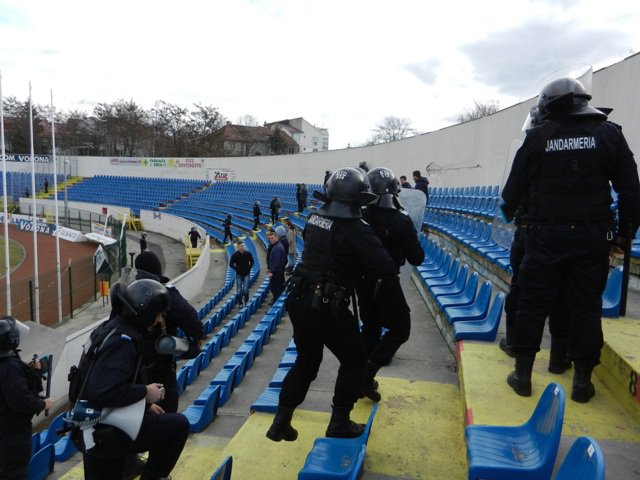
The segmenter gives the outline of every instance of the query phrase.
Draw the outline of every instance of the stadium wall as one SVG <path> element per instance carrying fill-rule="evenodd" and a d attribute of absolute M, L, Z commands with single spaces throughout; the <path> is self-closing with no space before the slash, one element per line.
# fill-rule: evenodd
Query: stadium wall
<path fill-rule="evenodd" d="M 537 101 L 534 97 L 483 118 L 387 144 L 284 156 L 217 158 L 141 158 L 70 157 L 69 162 L 72 174 L 86 177 L 105 175 L 200 179 L 214 181 L 321 183 L 325 170 L 334 170 L 343 166 L 356 166 L 365 160 L 370 167 L 385 166 L 393 169 L 397 175 L 405 175 L 410 178 L 413 170 L 418 169 L 428 176 L 432 186 L 457 186 L 502 184 L 507 165 L 524 136 L 521 128 L 530 108 Z M 628 142 L 636 155 L 640 154 L 640 95 L 636 82 L 640 75 L 640 53 L 593 73 L 592 105 L 613 108 L 610 119 L 622 125 Z M 28 169 L 28 164 L 10 165 L 10 169 Z"/>

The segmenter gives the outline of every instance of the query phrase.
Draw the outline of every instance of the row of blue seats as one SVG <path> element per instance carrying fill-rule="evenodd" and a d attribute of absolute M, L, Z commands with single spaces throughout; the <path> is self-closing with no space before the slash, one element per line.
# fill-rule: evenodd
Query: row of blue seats
<path fill-rule="evenodd" d="M 252 367 L 256 356 L 259 355 L 282 317 L 283 304 L 272 306 L 228 361 L 194 402 L 183 411 L 189 420 L 191 432 L 199 432 L 212 422 L 218 407 L 223 405 L 227 402 L 234 390 L 242 381 L 248 369 Z M 247 317 L 239 313 L 218 332 L 211 342 L 219 344 L 221 348 L 227 346 L 231 338 L 235 336 L 240 328 L 244 326 Z M 268 286 L 267 278 L 249 303 L 255 303 L 257 308 L 265 299 Z M 202 359 L 196 358 L 190 368 L 202 370 L 208 365 L 205 359 L 207 348 L 198 356 Z"/>
<path fill-rule="evenodd" d="M 434 197 L 451 195 L 456 196 L 488 197 L 497 197 L 499 194 L 499 185 L 490 185 L 488 186 L 476 186 L 454 187 L 429 187 L 429 193 L 430 199 Z"/>
<path fill-rule="evenodd" d="M 542 480 L 551 479 L 561 437 L 565 408 L 565 393 L 563 387 L 556 383 L 550 383 L 545 389 L 528 421 L 521 425 L 513 426 L 469 425 L 465 427 L 469 480 L 494 479 Z M 583 436 L 576 440 L 557 471 L 554 480 L 604 480 L 605 476 L 604 458 L 600 447 L 594 439 Z"/>
<path fill-rule="evenodd" d="M 478 289 L 479 276 L 477 272 L 470 271 L 468 265 L 461 263 L 459 258 L 455 258 L 436 243 L 421 236 L 420 241 L 425 253 L 425 261 L 415 268 L 423 283 L 453 329 L 455 341 L 466 339 L 494 341 L 496 336 L 504 305 L 504 292 L 497 292 L 492 300 L 492 283 L 485 280 Z"/>
<path fill-rule="evenodd" d="M 475 197 L 453 196 L 439 196 L 429 200 L 428 208 L 432 209 L 452 211 L 466 214 L 491 218 L 495 216 L 496 209 L 499 204 L 499 197 Z"/>

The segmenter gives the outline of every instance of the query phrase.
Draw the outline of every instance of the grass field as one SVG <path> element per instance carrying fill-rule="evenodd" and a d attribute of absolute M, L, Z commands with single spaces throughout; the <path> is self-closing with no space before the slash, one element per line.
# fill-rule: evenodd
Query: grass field
<path fill-rule="evenodd" d="M 10 269 L 13 271 L 16 266 L 18 266 L 24 257 L 24 250 L 22 246 L 18 243 L 12 240 L 9 240 L 9 249 Z M 4 246 L 5 238 L 3 235 L 0 235 L 0 278 L 3 278 L 5 275 L 5 250 Z"/>

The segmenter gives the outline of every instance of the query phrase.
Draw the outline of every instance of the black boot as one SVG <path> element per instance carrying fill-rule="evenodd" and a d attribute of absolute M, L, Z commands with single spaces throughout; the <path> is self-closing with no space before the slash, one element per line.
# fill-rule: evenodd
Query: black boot
<path fill-rule="evenodd" d="M 378 386 L 378 382 L 375 380 L 375 376 L 381 367 L 381 366 L 373 362 L 369 361 L 367 365 L 366 373 L 363 382 L 363 384 L 360 390 L 360 398 L 367 397 L 374 402 L 379 402 L 381 399 L 381 395 L 377 390 Z"/>
<path fill-rule="evenodd" d="M 514 358 L 515 358 L 515 354 L 512 349 L 512 347 L 507 338 L 502 338 L 499 343 L 499 346 L 501 350 L 506 353 L 509 357 Z"/>
<path fill-rule="evenodd" d="M 595 388 L 591 380 L 591 375 L 593 370 L 593 366 L 587 366 L 583 364 L 576 363 L 574 366 L 574 374 L 573 379 L 571 399 L 576 402 L 583 403 L 587 403 L 595 394 Z"/>
<path fill-rule="evenodd" d="M 531 379 L 532 369 L 535 357 L 523 357 L 516 357 L 515 370 L 510 373 L 507 379 L 507 382 L 518 395 L 526 397 L 531 396 Z"/>
<path fill-rule="evenodd" d="M 341 406 L 333 406 L 332 414 L 326 433 L 326 437 L 345 438 L 354 438 L 360 436 L 364 431 L 366 425 L 356 423 L 350 420 L 350 412 L 353 407 Z"/>
<path fill-rule="evenodd" d="M 568 339 L 554 339 L 552 336 L 551 344 L 549 365 L 548 366 L 548 372 L 556 374 L 561 374 L 571 368 L 571 361 L 567 358 L 568 353 L 569 341 Z"/>
<path fill-rule="evenodd" d="M 282 440 L 289 441 L 295 441 L 298 436 L 298 431 L 291 426 L 291 421 L 294 410 L 293 408 L 288 408 L 278 407 L 278 410 L 271 426 L 266 434 L 267 438 L 273 441 L 278 442 Z"/>

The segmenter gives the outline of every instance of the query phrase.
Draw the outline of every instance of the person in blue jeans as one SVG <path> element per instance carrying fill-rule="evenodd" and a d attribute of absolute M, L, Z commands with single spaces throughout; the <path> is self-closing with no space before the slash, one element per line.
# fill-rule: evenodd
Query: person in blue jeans
<path fill-rule="evenodd" d="M 230 262 L 230 266 L 236 273 L 236 288 L 238 300 L 238 306 L 241 307 L 245 306 L 248 300 L 249 284 L 249 275 L 254 263 L 254 259 L 251 253 L 247 251 L 243 240 L 239 239 L 236 243 L 236 247 L 237 249 L 231 257 Z"/>

